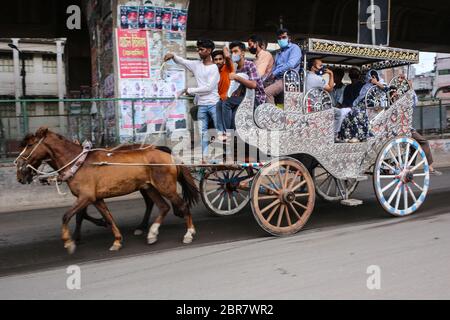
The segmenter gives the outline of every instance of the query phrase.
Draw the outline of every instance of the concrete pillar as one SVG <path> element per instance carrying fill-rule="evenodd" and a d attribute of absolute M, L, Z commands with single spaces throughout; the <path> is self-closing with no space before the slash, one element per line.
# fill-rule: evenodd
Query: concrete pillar
<path fill-rule="evenodd" d="M 63 62 L 64 40 L 56 40 L 57 62 L 57 75 L 58 95 L 58 99 L 64 99 L 65 91 L 65 80 L 63 66 Z M 64 134 L 66 130 L 67 119 L 63 116 L 59 116 L 59 126 L 62 134 Z M 64 102 L 60 101 L 59 104 L 59 114 L 62 115 L 65 113 Z"/>
<path fill-rule="evenodd" d="M 22 97 L 22 83 L 20 73 L 21 67 L 21 63 L 18 51 L 12 48 L 13 54 L 14 79 L 15 95 L 16 101 Z M 15 103 L 16 115 L 16 124 L 17 136 L 20 136 L 21 130 L 21 123 L 20 118 L 21 112 L 21 104 L 18 102 Z M 11 38 L 12 44 L 19 47 L 19 38 Z"/>

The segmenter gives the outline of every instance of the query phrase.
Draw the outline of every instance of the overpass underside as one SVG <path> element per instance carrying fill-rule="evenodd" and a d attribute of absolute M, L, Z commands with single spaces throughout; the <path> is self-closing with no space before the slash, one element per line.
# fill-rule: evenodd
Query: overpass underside
<path fill-rule="evenodd" d="M 312 37 L 353 42 L 357 40 L 358 0 L 285 0 L 273 1 L 247 0 L 228 0 L 224 1 L 210 0 L 190 0 L 189 17 L 188 39 L 193 40 L 199 37 L 208 37 L 213 39 L 230 41 L 236 39 L 245 40 L 248 35 L 255 33 L 262 34 L 268 40 L 274 40 L 274 31 L 280 26 L 280 22 L 294 34 L 296 39 Z M 450 37 L 446 35 L 450 27 L 450 6 L 448 0 L 391 0 L 391 7 L 390 46 L 414 49 L 425 51 L 450 52 Z"/>

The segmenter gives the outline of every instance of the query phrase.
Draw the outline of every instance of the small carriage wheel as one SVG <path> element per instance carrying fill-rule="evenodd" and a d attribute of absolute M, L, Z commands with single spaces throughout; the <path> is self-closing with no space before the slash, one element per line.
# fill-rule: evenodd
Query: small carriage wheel
<path fill-rule="evenodd" d="M 313 178 L 316 191 L 320 198 L 326 201 L 333 202 L 343 200 L 343 196 L 339 190 L 338 185 L 338 181 L 340 182 L 342 187 L 346 188 L 346 193 L 349 197 L 355 191 L 359 183 L 356 179 L 340 180 L 331 175 L 330 173 L 319 164 L 313 169 Z"/>
<path fill-rule="evenodd" d="M 322 111 L 333 108 L 333 101 L 330 94 L 326 91 L 320 88 L 313 88 L 308 90 L 304 96 L 302 106 L 305 113 L 317 112 Z"/>
<path fill-rule="evenodd" d="M 202 201 L 210 213 L 216 216 L 227 216 L 236 214 L 242 210 L 247 205 L 250 200 L 249 191 L 239 187 L 240 183 L 251 178 L 254 174 L 251 168 L 243 168 L 239 169 L 225 169 L 221 170 L 213 169 L 207 169 L 200 182 L 200 190 Z"/>
<path fill-rule="evenodd" d="M 429 188 L 430 178 L 428 161 L 424 152 L 418 143 L 414 140 L 410 138 L 397 138 L 391 140 L 384 146 L 377 159 L 374 171 L 373 183 L 375 192 L 378 200 L 385 211 L 395 216 L 406 216 L 411 214 L 418 210 L 425 200 Z"/>
<path fill-rule="evenodd" d="M 388 94 L 377 86 L 373 85 L 367 92 L 365 98 L 365 104 L 366 108 L 371 109 L 385 109 L 389 107 L 389 101 Z"/>
<path fill-rule="evenodd" d="M 315 200 L 315 191 L 313 181 L 307 169 L 298 161 L 289 157 L 282 157 L 267 164 L 258 172 L 253 181 L 251 191 L 251 205 L 254 216 L 259 225 L 267 232 L 276 236 L 287 236 L 297 233 L 306 223 L 314 208 Z"/>

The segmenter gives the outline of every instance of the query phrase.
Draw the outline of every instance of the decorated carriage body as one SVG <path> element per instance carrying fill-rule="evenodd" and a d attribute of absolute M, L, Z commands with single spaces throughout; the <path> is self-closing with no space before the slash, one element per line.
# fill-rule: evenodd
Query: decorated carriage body
<path fill-rule="evenodd" d="M 255 107 L 254 90 L 247 90 L 246 95 L 236 114 L 236 132 L 239 138 L 275 160 L 257 165 L 259 170 L 248 171 L 249 164 L 243 164 L 241 169 L 211 169 L 201 182 L 203 200 L 209 209 L 219 215 L 236 214 L 250 200 L 256 220 L 267 231 L 275 235 L 293 234 L 301 229 L 313 211 L 316 191 L 324 200 L 339 201 L 345 205 L 357 205 L 363 203 L 358 200 L 349 198 L 359 182 L 373 175 L 374 188 L 377 198 L 384 209 L 393 215 L 402 216 L 415 212 L 425 200 L 429 184 L 429 172 L 427 160 L 423 151 L 417 142 L 410 138 L 411 134 L 414 94 L 405 78 L 393 78 L 385 92 L 374 86 L 367 94 L 365 102 L 370 118 L 370 135 L 364 143 L 336 143 L 334 132 L 334 108 L 330 95 L 318 87 L 305 92 L 306 69 L 299 74 L 293 71 L 285 74 L 284 110 L 268 103 Z M 320 58 L 327 66 L 357 67 L 363 71 L 385 69 L 417 63 L 420 54 L 416 51 L 315 39 L 309 39 L 302 44 L 305 67 L 307 59 Z M 252 179 L 247 188 L 241 186 L 244 179 Z"/>

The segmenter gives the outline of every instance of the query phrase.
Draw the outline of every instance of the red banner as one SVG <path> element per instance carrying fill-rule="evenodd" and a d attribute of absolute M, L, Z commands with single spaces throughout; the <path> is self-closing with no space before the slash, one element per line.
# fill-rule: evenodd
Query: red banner
<path fill-rule="evenodd" d="M 117 43 L 119 64 L 120 76 L 121 79 L 144 79 L 150 77 L 149 67 L 148 47 L 146 31 L 144 30 L 131 30 L 117 29 Z"/>

